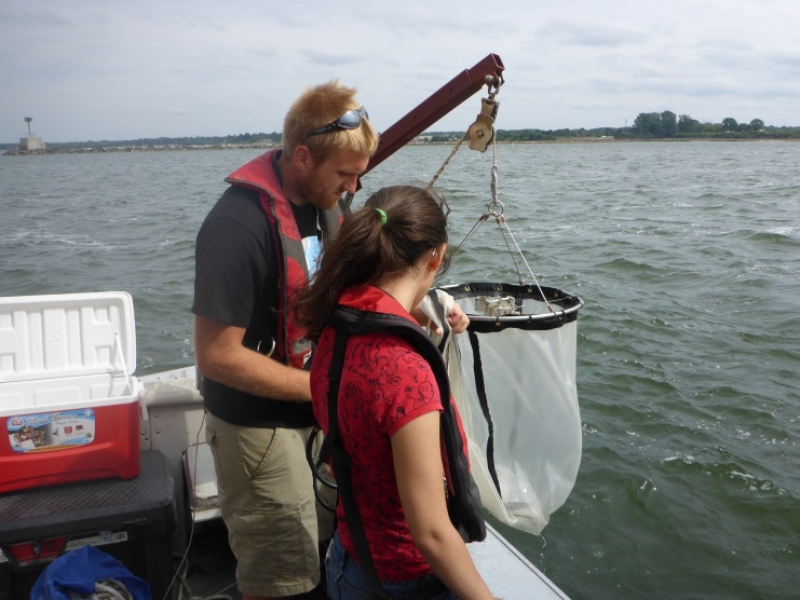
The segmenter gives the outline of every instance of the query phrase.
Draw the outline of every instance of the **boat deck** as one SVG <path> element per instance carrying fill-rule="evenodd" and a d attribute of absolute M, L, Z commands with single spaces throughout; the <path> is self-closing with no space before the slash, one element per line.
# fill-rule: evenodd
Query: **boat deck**
<path fill-rule="evenodd" d="M 177 467 L 188 482 L 190 499 L 189 504 L 198 508 L 187 507 L 194 517 L 195 529 L 187 556 L 187 576 L 183 578 L 191 592 L 185 589 L 183 594 L 174 597 L 178 600 L 222 594 L 236 600 L 241 597 L 235 586 L 235 561 L 229 549 L 226 530 L 215 505 L 216 495 L 216 483 L 211 454 L 206 445 L 200 441 L 200 419 L 196 413 L 202 414 L 202 400 L 197 393 L 195 385 L 196 372 L 192 367 L 140 377 L 147 391 L 147 402 L 152 418 L 152 445 L 169 456 L 178 454 L 173 446 L 177 440 L 189 441 L 189 445 L 182 445 L 183 455 Z M 486 541 L 468 546 L 476 566 L 495 596 L 508 600 L 568 600 L 567 596 L 493 528 L 487 524 L 488 535 Z M 188 426 L 182 427 L 177 423 L 185 419 Z M 194 405 L 194 411 L 187 407 L 186 402 Z M 179 410 L 171 411 L 174 406 L 180 406 Z"/>
<path fill-rule="evenodd" d="M 235 585 L 235 561 L 227 542 L 227 532 L 220 519 L 215 519 L 201 524 L 194 536 L 186 559 L 185 576 L 178 577 L 173 587 L 177 589 L 174 595 L 175 600 L 188 600 L 196 597 L 205 599 L 226 596 L 233 600 L 242 599 Z M 532 564 L 523 557 L 490 526 L 486 542 L 469 545 L 470 551 L 481 573 L 495 596 L 504 600 L 569 600 L 566 596 Z"/>

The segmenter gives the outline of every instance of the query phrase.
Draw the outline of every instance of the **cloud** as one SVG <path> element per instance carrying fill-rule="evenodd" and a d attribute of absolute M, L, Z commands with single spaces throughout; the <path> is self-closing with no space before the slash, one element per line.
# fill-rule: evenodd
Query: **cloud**
<path fill-rule="evenodd" d="M 578 46 L 615 48 L 633 45 L 647 41 L 649 36 L 643 29 L 630 25 L 597 21 L 591 22 L 577 22 L 566 20 L 556 20 L 545 24 L 537 31 L 536 38 L 540 40 L 546 40 L 561 46 Z"/>
<path fill-rule="evenodd" d="M 333 52 L 323 52 L 311 50 L 303 50 L 302 53 L 310 62 L 327 66 L 338 66 L 355 64 L 363 60 L 363 56 L 358 55 Z"/>
<path fill-rule="evenodd" d="M 800 4 L 786 0 L 682 0 L 661 4 L 621 0 L 563 0 L 554 4 L 543 0 L 487 5 L 476 0 L 406 1 L 401 4 L 308 0 L 300 7 L 291 0 L 194 1 L 189 9 L 185 3 L 150 0 L 127 2 L 5 0 L 0 7 L 0 69 L 4 83 L 0 99 L 0 141 L 12 142 L 25 133 L 22 116 L 33 115 L 40 135 L 51 141 L 199 135 L 280 130 L 284 111 L 305 87 L 336 77 L 357 88 L 377 127 L 383 129 L 489 53 L 498 53 L 506 67 L 506 82 L 497 98 L 501 104 L 498 126 L 505 129 L 614 126 L 654 108 L 701 114 L 716 121 L 739 110 L 752 111 L 769 123 L 795 124 L 800 96 L 800 51 L 796 42 Z M 436 124 L 439 129 L 464 130 L 480 109 L 480 93 Z"/>

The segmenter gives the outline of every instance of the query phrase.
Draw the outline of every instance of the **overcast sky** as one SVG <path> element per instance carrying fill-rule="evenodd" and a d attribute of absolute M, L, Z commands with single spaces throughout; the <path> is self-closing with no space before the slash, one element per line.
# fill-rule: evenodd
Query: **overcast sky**
<path fill-rule="evenodd" d="M 499 129 L 629 126 L 640 112 L 671 111 L 715 124 L 730 116 L 743 123 L 759 117 L 768 125 L 800 125 L 800 0 L 493 0 L 359 0 L 197 0 L 182 2 L 146 0 L 1 0 L 0 5 L 0 142 L 9 143 L 27 135 L 26 116 L 33 117 L 32 132 L 50 142 L 232 134 L 280 131 L 285 110 L 306 86 L 336 78 L 357 88 L 375 126 L 382 131 L 462 71 L 491 53 L 499 55 L 506 67 L 497 122 Z M 464 131 L 480 110 L 479 93 L 430 129 Z"/>

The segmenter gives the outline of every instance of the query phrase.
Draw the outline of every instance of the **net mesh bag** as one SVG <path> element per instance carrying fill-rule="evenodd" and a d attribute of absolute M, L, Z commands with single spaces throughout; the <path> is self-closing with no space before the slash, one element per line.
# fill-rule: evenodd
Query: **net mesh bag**
<path fill-rule="evenodd" d="M 441 288 L 455 299 L 471 320 L 467 333 L 449 337 L 444 348 L 454 398 L 458 406 L 468 439 L 472 471 L 480 490 L 483 506 L 498 520 L 517 529 L 537 534 L 545 527 L 551 514 L 565 502 L 577 478 L 582 448 L 582 433 L 575 374 L 578 311 L 583 304 L 581 299 L 551 287 L 484 283 L 470 283 Z"/>

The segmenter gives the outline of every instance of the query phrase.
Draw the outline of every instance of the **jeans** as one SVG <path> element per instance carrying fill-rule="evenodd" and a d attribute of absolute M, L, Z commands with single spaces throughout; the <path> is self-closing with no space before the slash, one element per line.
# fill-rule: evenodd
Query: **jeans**
<path fill-rule="evenodd" d="M 375 600 L 373 588 L 365 574 L 357 562 L 347 554 L 342 545 L 337 532 L 330 544 L 326 560 L 327 584 L 328 597 L 332 600 Z M 458 600 L 457 596 L 443 585 L 434 574 L 419 579 L 396 582 L 381 582 L 385 591 L 395 600 Z M 434 595 L 430 595 L 430 589 L 442 590 Z"/>

